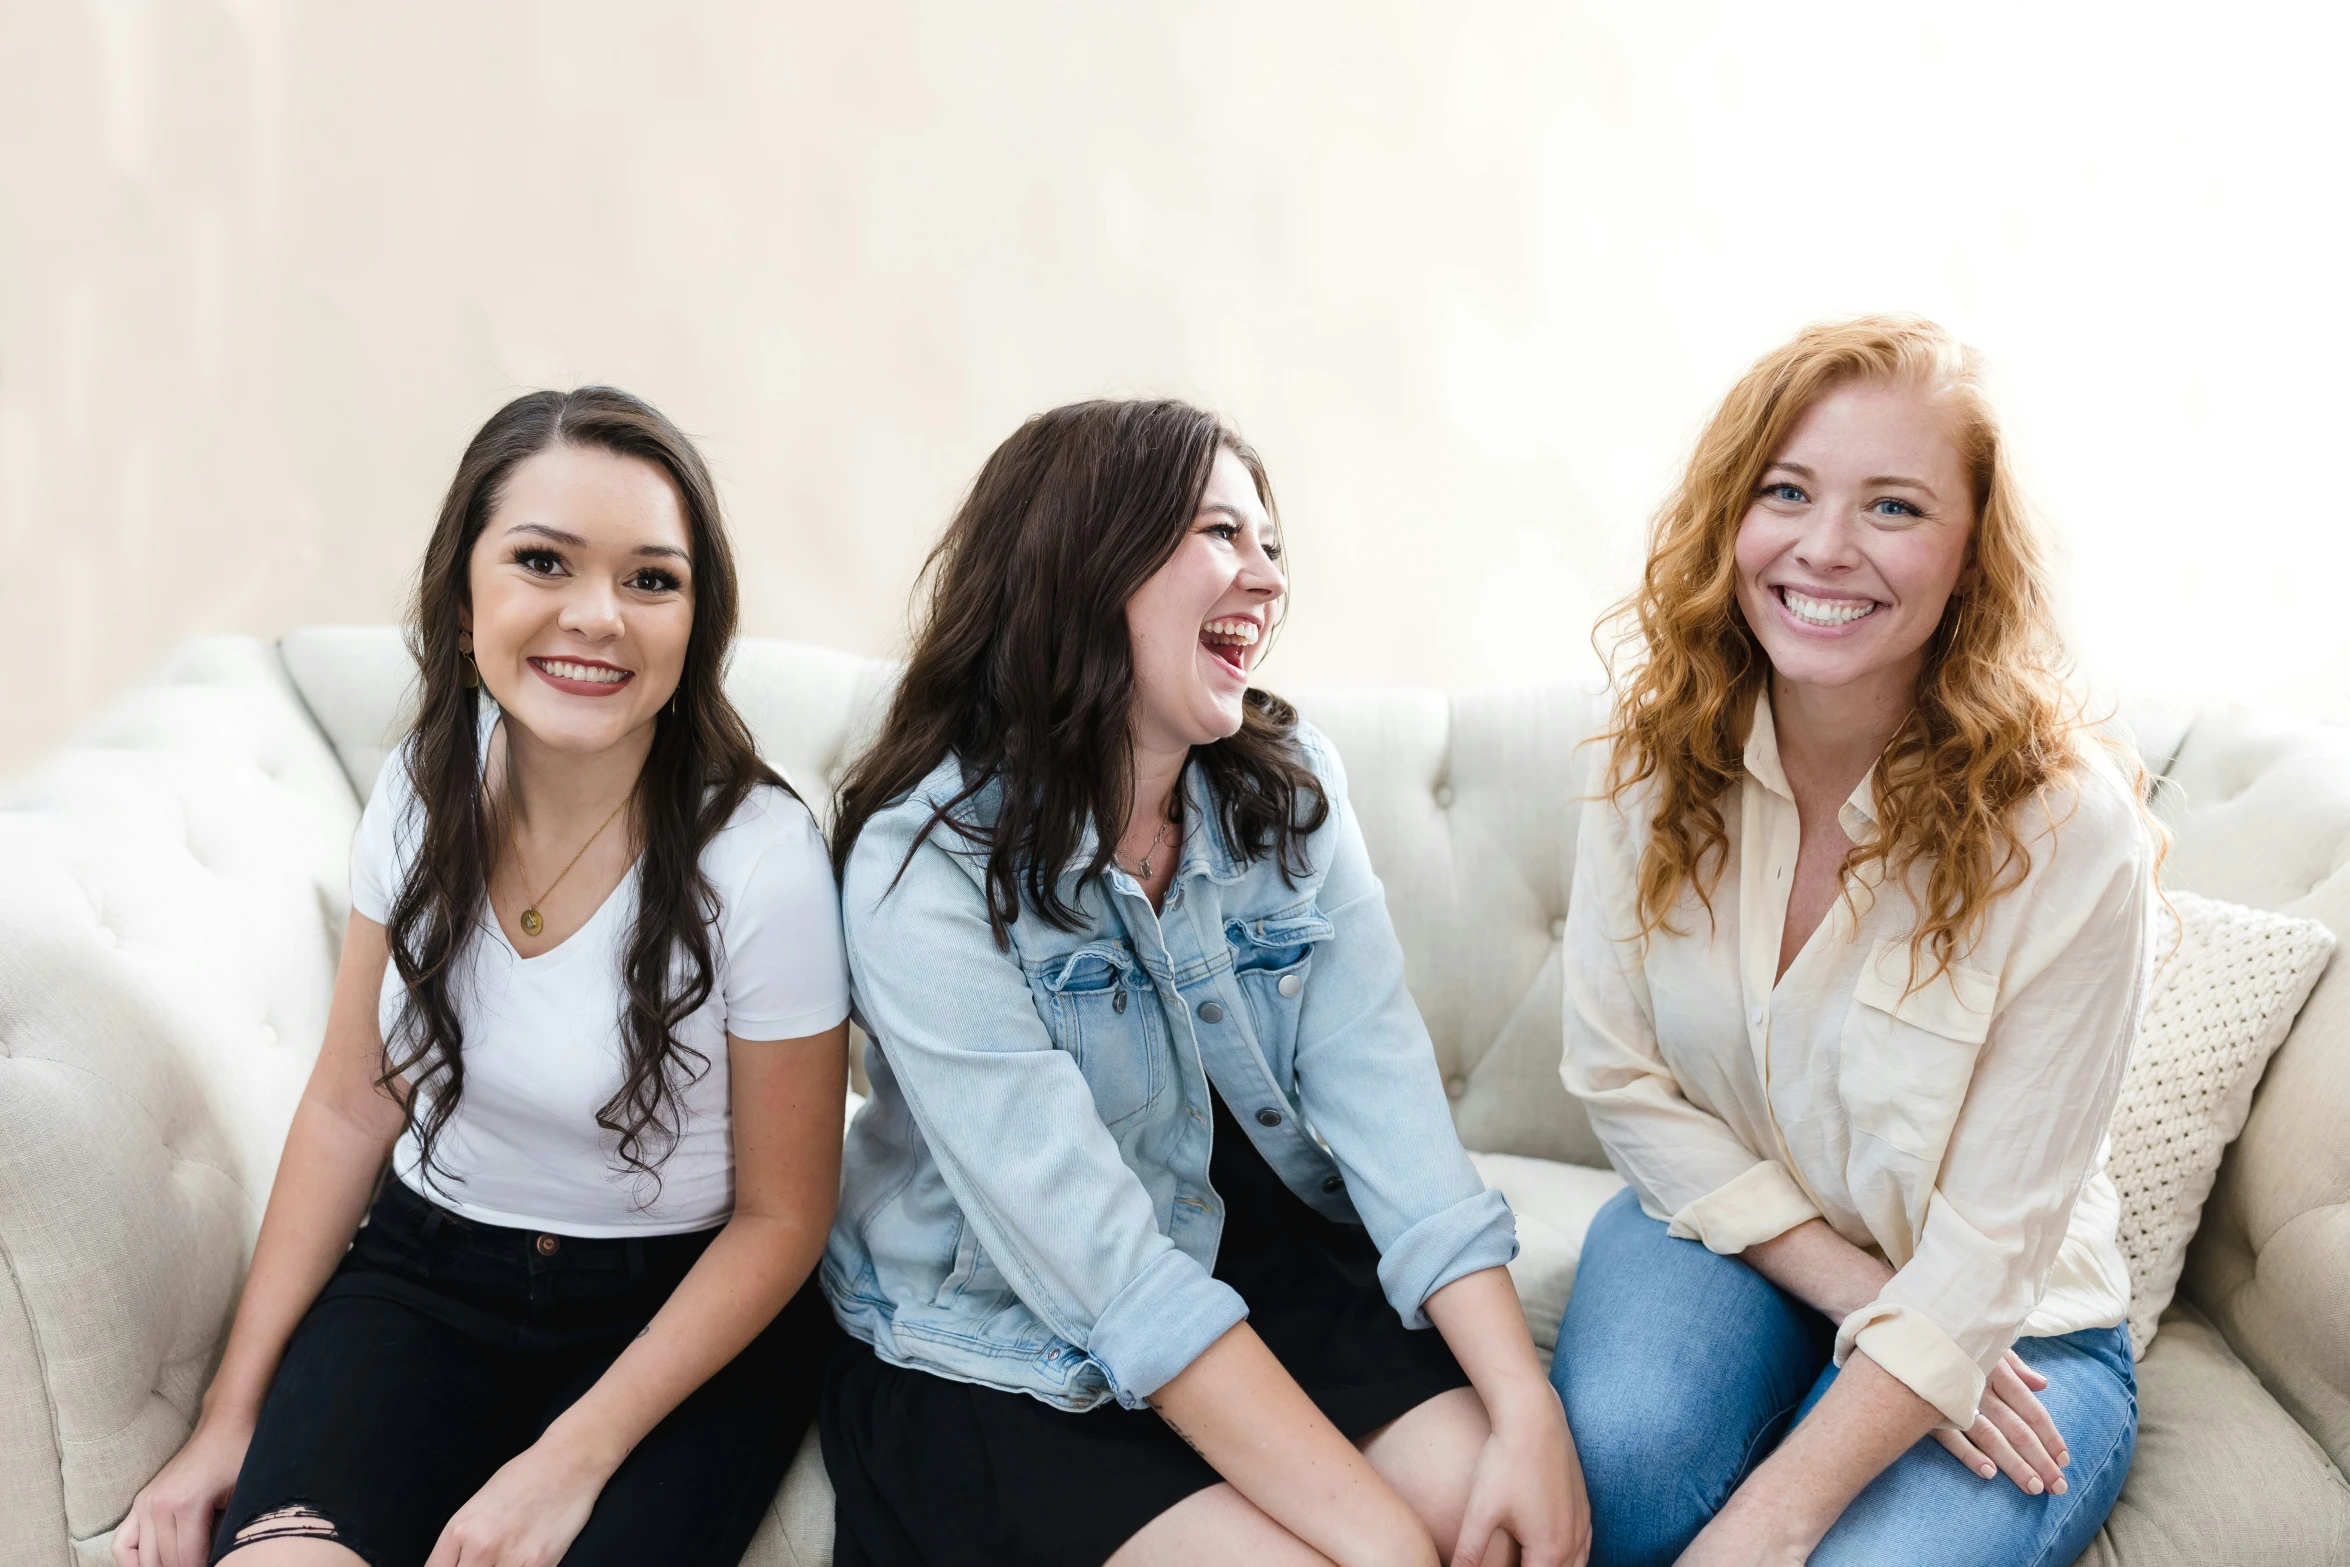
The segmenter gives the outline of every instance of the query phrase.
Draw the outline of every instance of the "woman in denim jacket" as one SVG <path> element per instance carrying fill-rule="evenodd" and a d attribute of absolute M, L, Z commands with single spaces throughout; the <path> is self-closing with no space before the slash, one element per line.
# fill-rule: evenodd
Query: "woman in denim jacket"
<path fill-rule="evenodd" d="M 1032 418 L 992 456 L 931 560 L 931 607 L 884 729 L 845 783 L 834 849 L 873 1094 L 848 1137 L 842 1205 L 821 1275 L 838 1317 L 864 1344 L 832 1377 L 820 1419 L 844 1563 L 1282 1563 L 1581 1562 L 1586 1532 L 1580 1475 L 1559 1403 L 1543 1379 L 1504 1267 L 1516 1251 L 1511 1216 L 1462 1153 L 1334 751 L 1285 704 L 1247 683 L 1286 590 L 1268 484 L 1257 458 L 1211 415 L 1176 402 L 1092 402 Z"/>

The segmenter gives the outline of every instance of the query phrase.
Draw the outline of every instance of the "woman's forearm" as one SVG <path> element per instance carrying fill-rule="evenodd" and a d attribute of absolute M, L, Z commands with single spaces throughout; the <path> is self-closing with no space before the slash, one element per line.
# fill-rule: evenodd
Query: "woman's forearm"
<path fill-rule="evenodd" d="M 1497 1427 L 1528 1399 L 1547 1414 L 1558 1404 L 1534 1350 L 1515 1289 L 1505 1268 L 1491 1267 L 1458 1278 L 1432 1294 L 1423 1307 L 1473 1385 Z"/>
<path fill-rule="evenodd" d="M 1163 1419 L 1242 1495 L 1267 1515 L 1343 1567 L 1393 1564 L 1429 1567 L 1437 1561 L 1434 1543 L 1420 1519 L 1353 1444 L 1323 1415 L 1245 1321 L 1228 1330 L 1151 1399 Z"/>
<path fill-rule="evenodd" d="M 1876 1298 L 1895 1271 L 1884 1261 L 1843 1238 L 1822 1219 L 1813 1218 L 1767 1241 L 1749 1246 L 1738 1255 L 1764 1277 L 1837 1322 Z"/>
<path fill-rule="evenodd" d="M 1869 1482 L 1934 1428 L 1941 1418 L 1935 1408 L 1861 1352 L 1855 1352 L 1812 1412 L 1740 1487 L 1706 1531 L 1758 1546 L 1778 1546 L 1809 1553 Z"/>
<path fill-rule="evenodd" d="M 346 1251 L 364 1213 L 390 1145 L 384 1127 L 357 1124 L 307 1093 L 295 1112 L 226 1347 L 203 1402 L 203 1419 L 251 1419 L 256 1416 L 287 1342 Z"/>
<path fill-rule="evenodd" d="M 737 1212 L 708 1246 L 639 1335 L 579 1400 L 550 1426 L 539 1441 L 571 1452 L 606 1477 L 657 1424 L 763 1331 L 804 1284 L 823 1251 L 826 1231 L 801 1220 Z"/>

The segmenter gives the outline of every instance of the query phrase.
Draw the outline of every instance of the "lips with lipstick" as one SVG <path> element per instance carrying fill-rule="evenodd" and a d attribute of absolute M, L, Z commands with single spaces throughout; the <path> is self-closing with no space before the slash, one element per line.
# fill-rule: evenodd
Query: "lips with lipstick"
<path fill-rule="evenodd" d="M 533 670 L 548 684 L 565 693 L 592 696 L 605 696 L 617 693 L 634 679 L 634 671 L 593 660 L 543 657 L 531 657 L 527 661 Z"/>
<path fill-rule="evenodd" d="M 1868 616 L 1880 606 L 1874 599 L 1848 597 L 1817 597 L 1785 584 L 1777 584 L 1772 591 L 1793 618 L 1807 626 L 1830 629 L 1850 624 Z"/>
<path fill-rule="evenodd" d="M 1202 627 L 1199 640 L 1211 655 L 1225 662 L 1237 673 L 1246 675 L 1251 650 L 1261 639 L 1262 629 L 1256 621 L 1248 617 L 1234 616 L 1209 620 Z"/>

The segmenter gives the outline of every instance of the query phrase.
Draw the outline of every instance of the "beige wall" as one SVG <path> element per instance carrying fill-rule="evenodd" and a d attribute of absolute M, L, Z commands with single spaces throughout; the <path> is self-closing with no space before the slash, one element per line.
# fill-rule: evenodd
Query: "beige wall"
<path fill-rule="evenodd" d="M 1270 681 L 1494 682 L 1583 672 L 1592 615 L 1630 582 L 1640 525 L 1711 399 L 1744 362 L 1811 316 L 1881 306 L 1937 313 L 2002 362 L 2044 501 L 2068 541 L 2078 635 L 2092 663 L 2137 685 L 2323 700 L 2350 690 L 2350 538 L 2333 478 L 2347 408 L 2341 24 L 2330 10 L 2104 8 L 1964 7 L 1466 4 L 645 3 L 298 5 L 276 0 L 0 0 L 0 765 L 45 746 L 186 633 L 392 617 L 446 477 L 469 430 L 518 388 L 608 379 L 651 397 L 707 442 L 747 557 L 750 630 L 873 651 L 893 645 L 921 550 L 987 448 L 1034 408 L 1098 392 L 1178 392 L 1227 410 L 1266 452 L 1292 524 L 1300 603 Z"/>

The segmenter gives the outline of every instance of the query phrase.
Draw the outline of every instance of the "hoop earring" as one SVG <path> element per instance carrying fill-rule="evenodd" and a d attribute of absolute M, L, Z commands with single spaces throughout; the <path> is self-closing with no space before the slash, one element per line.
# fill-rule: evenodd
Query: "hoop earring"
<path fill-rule="evenodd" d="M 470 651 L 465 651 L 460 653 L 463 661 L 462 680 L 464 688 L 468 690 L 480 689 L 481 682 L 475 657 Z"/>

